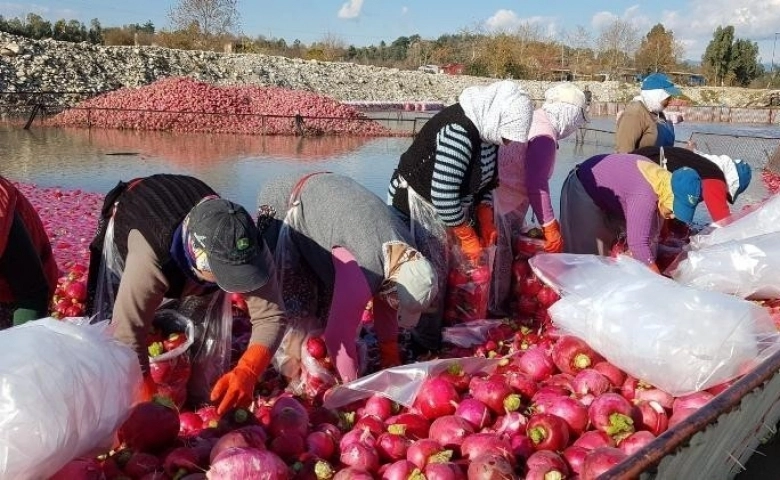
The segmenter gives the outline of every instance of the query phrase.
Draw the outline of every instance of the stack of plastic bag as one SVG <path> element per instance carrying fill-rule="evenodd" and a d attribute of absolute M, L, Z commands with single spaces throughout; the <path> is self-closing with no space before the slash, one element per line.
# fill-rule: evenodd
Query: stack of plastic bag
<path fill-rule="evenodd" d="M 0 365 L 0 477 L 7 480 L 48 478 L 73 458 L 110 448 L 114 433 L 126 418 L 136 398 L 141 379 L 141 372 L 135 352 L 125 345 L 120 344 L 109 335 L 104 324 L 92 325 L 71 323 L 49 318 L 31 322 L 0 332 L 0 349 L 3 353 Z"/>
<path fill-rule="evenodd" d="M 653 272 L 645 265 L 627 256 L 612 258 L 589 255 L 561 254 L 540 254 L 530 261 L 532 269 L 549 285 L 561 293 L 562 298 L 549 309 L 553 321 L 562 331 L 581 338 L 605 358 L 634 377 L 642 379 L 675 396 L 696 392 L 732 379 L 750 370 L 780 347 L 778 332 L 766 309 L 729 295 L 687 287 Z"/>
<path fill-rule="evenodd" d="M 709 228 L 700 234 L 693 237 L 688 248 L 668 271 L 669 275 L 681 284 L 757 300 L 780 298 L 780 194 L 745 212 L 740 212 Z"/>

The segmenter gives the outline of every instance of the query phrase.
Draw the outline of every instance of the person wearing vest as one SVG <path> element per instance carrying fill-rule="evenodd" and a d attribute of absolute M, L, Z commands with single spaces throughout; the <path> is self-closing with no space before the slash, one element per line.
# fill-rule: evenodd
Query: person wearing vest
<path fill-rule="evenodd" d="M 697 172 L 702 180 L 702 197 L 713 222 L 719 222 L 730 215 L 730 204 L 733 205 L 739 195 L 747 189 L 752 178 L 752 169 L 747 162 L 724 155 L 714 155 L 696 151 L 681 147 L 644 147 L 636 150 L 632 153 L 648 158 L 671 172 L 684 167 L 691 168 Z"/>
<path fill-rule="evenodd" d="M 633 257 L 658 272 L 652 246 L 660 233 L 661 218 L 674 218 L 686 224 L 692 224 L 696 207 L 701 200 L 702 181 L 694 169 L 685 167 L 669 172 L 647 158 L 631 154 L 602 154 L 591 157 L 575 167 L 564 182 L 561 195 L 560 213 L 565 253 L 607 255 L 622 231 L 626 232 L 628 250 Z"/>
<path fill-rule="evenodd" d="M 559 223 L 556 219 L 550 195 L 549 181 L 553 173 L 559 141 L 576 132 L 587 120 L 587 101 L 583 92 L 574 83 L 561 83 L 546 90 L 544 104 L 534 112 L 527 143 L 515 142 L 499 147 L 498 158 L 498 172 L 501 182 L 492 194 L 498 232 L 498 241 L 491 285 L 491 312 L 495 314 L 506 314 L 511 292 L 512 266 L 514 258 L 512 247 L 513 238 L 518 235 L 524 221 L 529 205 L 544 233 L 546 243 L 545 251 L 551 253 L 562 252 L 563 246 Z"/>
<path fill-rule="evenodd" d="M 249 346 L 234 369 L 224 374 L 213 387 L 210 400 L 217 402 L 219 413 L 233 407 L 250 405 L 257 379 L 268 366 L 284 332 L 285 320 L 281 297 L 274 275 L 273 260 L 251 217 L 243 207 L 221 198 L 203 182 L 190 176 L 159 174 L 119 184 L 106 196 L 97 235 L 90 246 L 91 256 L 88 280 L 89 312 L 95 309 L 94 291 L 104 247 L 115 247 L 124 264 L 113 308 L 112 323 L 115 327 L 114 337 L 136 350 L 144 375 L 144 398 L 150 398 L 157 390 L 150 377 L 146 338 L 156 310 L 165 298 L 183 298 L 190 295 L 203 295 L 220 290 L 244 294 L 252 324 Z M 113 245 L 104 246 L 107 222 L 113 218 Z"/>
<path fill-rule="evenodd" d="M 618 116 L 616 131 L 616 145 L 615 152 L 620 153 L 627 153 L 639 148 L 647 146 L 673 146 L 675 142 L 674 124 L 664 115 L 663 111 L 668 105 L 672 97 L 683 95 L 680 89 L 673 84 L 666 75 L 659 72 L 646 76 L 641 85 L 640 95 L 634 98 Z"/>
<path fill-rule="evenodd" d="M 48 315 L 49 305 L 55 290 L 59 273 L 48 236 L 39 216 L 27 198 L 7 179 L 0 177 L 0 303 L 6 306 L 11 312 L 12 325 L 19 325 L 34 319 L 44 318 Z"/>
<path fill-rule="evenodd" d="M 412 328 L 419 322 L 421 313 L 430 306 L 437 294 L 438 282 L 432 265 L 416 250 L 408 228 L 379 197 L 349 177 L 327 172 L 316 172 L 304 175 L 296 174 L 280 177 L 264 185 L 258 195 L 258 225 L 267 244 L 278 254 L 278 250 L 292 249 L 322 286 L 316 293 L 332 292 L 323 334 L 329 355 L 342 381 L 347 382 L 357 378 L 359 370 L 356 345 L 362 314 L 370 301 L 373 305 L 374 325 L 379 347 L 381 368 L 402 365 L 398 344 L 399 327 Z"/>
<path fill-rule="evenodd" d="M 412 227 L 418 248 L 436 266 L 439 277 L 439 299 L 436 313 L 420 322 L 411 338 L 426 350 L 438 350 L 440 346 L 443 303 L 448 267 L 446 238 L 435 232 L 444 231 L 455 241 L 467 259 L 475 259 L 481 256 L 483 247 L 494 244 L 497 238 L 491 195 L 498 182 L 497 154 L 498 146 L 510 141 L 526 142 L 534 105 L 527 94 L 513 81 L 500 81 L 489 85 L 466 88 L 459 97 L 457 103 L 445 108 L 430 118 L 415 137 L 410 147 L 401 155 L 399 163 L 391 178 L 388 190 L 388 201 Z M 419 206 L 428 211 L 428 223 L 415 218 Z M 430 242 L 421 239 L 426 235 L 437 240 Z"/>

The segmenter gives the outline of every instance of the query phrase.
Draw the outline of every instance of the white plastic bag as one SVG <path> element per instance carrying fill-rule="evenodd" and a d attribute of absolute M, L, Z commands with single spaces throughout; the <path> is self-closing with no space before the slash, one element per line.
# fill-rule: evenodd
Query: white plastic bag
<path fill-rule="evenodd" d="M 612 258 L 589 255 L 561 254 L 540 254 L 529 261 L 531 267 L 546 283 L 560 292 L 563 297 L 548 310 L 554 322 L 563 331 L 581 338 L 609 361 L 630 374 L 676 396 L 687 394 L 702 390 L 744 374 L 778 348 L 778 333 L 767 311 L 752 303 L 724 294 L 687 287 L 654 273 L 641 262 L 626 256 Z"/>
<path fill-rule="evenodd" d="M 487 335 L 490 330 L 505 322 L 501 319 L 479 319 L 473 321 L 444 328 L 443 333 L 443 342 L 447 343 L 460 347 L 466 348 L 484 343 L 487 339 Z"/>
<path fill-rule="evenodd" d="M 453 365 L 459 365 L 465 374 L 472 374 L 478 372 L 491 373 L 502 360 L 501 358 L 490 359 L 475 357 L 434 360 L 389 368 L 342 385 L 335 386 L 326 393 L 324 399 L 324 407 L 329 408 L 337 408 L 376 394 L 383 396 L 407 407 L 412 406 L 423 383 L 427 378 L 443 372 Z"/>
<path fill-rule="evenodd" d="M 780 232 L 780 195 L 774 195 L 762 203 L 746 211 L 736 212 L 722 221 L 707 227 L 699 234 L 691 237 L 689 249 L 696 250 L 706 247 L 731 241 L 740 240 L 759 235 Z"/>
<path fill-rule="evenodd" d="M 115 431 L 126 418 L 135 399 L 141 380 L 141 372 L 135 352 L 107 335 L 105 322 L 94 325 L 72 323 L 46 318 L 0 332 L 0 350 L 2 354 L 0 365 L 0 478 L 7 480 L 48 478 L 75 457 L 89 454 L 100 448 L 109 448 Z"/>
<path fill-rule="evenodd" d="M 780 298 L 780 231 L 767 234 L 707 246 L 684 253 L 677 263 L 668 273 L 679 283 L 692 287 L 715 291 L 755 300 L 763 300 Z"/>

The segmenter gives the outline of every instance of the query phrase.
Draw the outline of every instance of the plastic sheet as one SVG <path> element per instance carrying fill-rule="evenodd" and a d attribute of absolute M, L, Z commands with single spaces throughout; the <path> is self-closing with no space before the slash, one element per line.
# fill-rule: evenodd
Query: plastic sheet
<path fill-rule="evenodd" d="M 678 261 L 668 272 L 675 280 L 687 286 L 720 292 L 754 300 L 780 299 L 780 232 L 768 234 L 706 246 L 695 250 L 685 252 Z"/>
<path fill-rule="evenodd" d="M 733 214 L 722 221 L 705 228 L 697 235 L 691 236 L 690 249 L 695 250 L 722 243 L 741 240 L 752 237 L 776 232 L 780 232 L 780 195 L 774 195 L 762 203 Z"/>
<path fill-rule="evenodd" d="M 136 397 L 141 379 L 141 373 L 136 353 L 128 347 L 119 343 L 108 334 L 105 322 L 93 325 L 73 323 L 45 318 L 0 332 L 0 350 L 3 354 L 0 364 L 0 478 L 7 480 L 47 479 L 73 458 L 109 448 L 115 431 L 126 418 Z"/>
<path fill-rule="evenodd" d="M 562 297 L 548 310 L 554 323 L 563 331 L 581 338 L 612 363 L 634 376 L 676 396 L 699 391 L 734 378 L 746 372 L 779 348 L 778 333 L 768 312 L 755 304 L 724 294 L 691 288 L 654 273 L 643 264 L 627 256 L 612 258 L 589 255 L 563 254 L 541 254 L 530 260 L 531 267 L 547 284 L 559 291 Z"/>
<path fill-rule="evenodd" d="M 443 341 L 456 346 L 466 348 L 476 345 L 483 344 L 487 339 L 487 335 L 490 330 L 505 322 L 500 319 L 479 319 L 463 324 L 445 328 L 443 332 Z"/>
<path fill-rule="evenodd" d="M 329 408 L 338 408 L 356 401 L 364 399 L 376 394 L 383 396 L 407 407 L 412 406 L 425 379 L 443 372 L 453 365 L 460 365 L 466 374 L 473 374 L 479 372 L 491 373 L 503 359 L 493 359 L 469 357 L 463 358 L 434 360 L 389 368 L 345 384 L 335 386 L 326 393 L 324 399 L 324 407 Z"/>

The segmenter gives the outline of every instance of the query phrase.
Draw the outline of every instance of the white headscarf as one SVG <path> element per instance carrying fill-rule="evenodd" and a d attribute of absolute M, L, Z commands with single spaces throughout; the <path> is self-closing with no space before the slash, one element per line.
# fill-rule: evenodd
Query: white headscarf
<path fill-rule="evenodd" d="M 474 123 L 483 141 L 497 145 L 501 145 L 504 139 L 526 143 L 533 115 L 533 104 L 528 94 L 512 81 L 499 81 L 487 86 L 475 86 L 466 88 L 461 94 L 458 101 L 464 110 L 466 116 Z"/>
<path fill-rule="evenodd" d="M 584 93 L 575 85 L 569 82 L 564 82 L 550 88 L 545 91 L 545 102 L 542 108 L 545 112 L 550 122 L 557 132 L 559 140 L 567 137 L 576 131 L 580 126 L 586 122 L 586 118 L 584 113 L 587 103 Z"/>
<path fill-rule="evenodd" d="M 642 101 L 649 110 L 654 113 L 661 113 L 664 109 L 662 102 L 667 98 L 671 96 L 664 89 L 655 89 L 651 90 L 641 90 L 639 96 L 634 99 Z"/>

